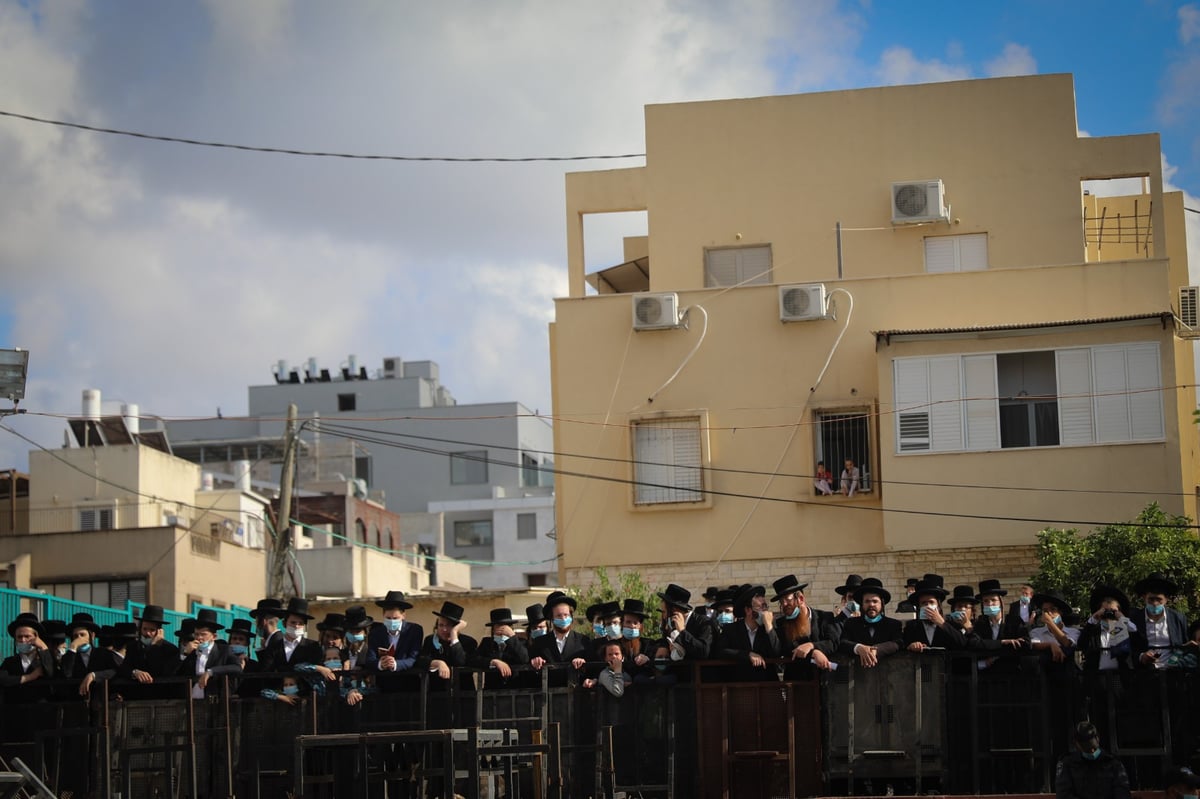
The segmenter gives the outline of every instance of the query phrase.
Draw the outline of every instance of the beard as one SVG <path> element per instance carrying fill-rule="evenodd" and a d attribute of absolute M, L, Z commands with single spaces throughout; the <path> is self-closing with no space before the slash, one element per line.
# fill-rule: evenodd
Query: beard
<path fill-rule="evenodd" d="M 789 620 L 785 619 L 781 621 L 780 626 L 788 639 L 794 641 L 810 638 L 811 632 L 811 626 L 810 615 L 806 606 L 802 606 L 798 617 L 793 620 Z"/>

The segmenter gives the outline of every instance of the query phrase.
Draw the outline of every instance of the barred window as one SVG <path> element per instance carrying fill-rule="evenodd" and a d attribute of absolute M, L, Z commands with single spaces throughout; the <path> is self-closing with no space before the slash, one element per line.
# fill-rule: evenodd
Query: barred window
<path fill-rule="evenodd" d="M 704 498 L 701 428 L 700 419 L 694 417 L 663 420 L 641 421 L 633 424 L 634 488 L 634 504 L 683 503 L 703 502 Z"/>

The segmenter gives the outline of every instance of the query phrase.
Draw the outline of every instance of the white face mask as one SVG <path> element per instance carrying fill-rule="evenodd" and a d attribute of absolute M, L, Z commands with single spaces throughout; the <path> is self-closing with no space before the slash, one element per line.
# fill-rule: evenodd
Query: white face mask
<path fill-rule="evenodd" d="M 306 627 L 302 625 L 300 626 L 295 626 L 287 628 L 286 636 L 291 640 L 298 640 L 304 637 L 306 632 Z"/>

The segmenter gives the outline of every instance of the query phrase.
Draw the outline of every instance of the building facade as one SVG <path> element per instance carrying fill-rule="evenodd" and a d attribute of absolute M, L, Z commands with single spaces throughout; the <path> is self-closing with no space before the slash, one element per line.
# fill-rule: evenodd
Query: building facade
<path fill-rule="evenodd" d="M 1048 75 L 647 107 L 645 167 L 569 174 L 566 183 L 569 296 L 558 300 L 550 334 L 559 477 L 555 511 L 564 582 L 587 583 L 595 566 L 627 568 L 690 586 L 760 581 L 794 571 L 824 597 L 851 572 L 877 575 L 891 584 L 927 570 L 961 583 L 994 576 L 1014 583 L 1034 573 L 1034 534 L 1047 526 L 1082 528 L 1132 519 L 1149 501 L 1195 518 L 1197 461 L 1192 343 L 1177 321 L 1179 289 L 1188 282 L 1182 198 L 1163 191 L 1159 139 L 1154 134 L 1090 138 L 1078 133 L 1071 76 Z M 584 268 L 583 218 L 590 213 L 646 211 L 649 236 L 626 239 L 625 263 L 588 275 Z M 1133 196 L 1097 197 L 1091 181 L 1140 178 Z M 819 460 L 831 471 L 828 496 L 815 483 Z"/>

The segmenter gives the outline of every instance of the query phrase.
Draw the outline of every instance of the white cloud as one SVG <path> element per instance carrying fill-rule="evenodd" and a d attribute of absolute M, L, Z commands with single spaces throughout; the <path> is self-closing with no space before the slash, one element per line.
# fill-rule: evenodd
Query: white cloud
<path fill-rule="evenodd" d="M 1037 73 L 1037 64 L 1029 47 L 1010 42 L 1006 44 L 1001 54 L 995 58 L 985 63 L 984 68 L 985 74 L 990 77 L 1003 77 L 1008 76 L 1031 75 Z"/>
<path fill-rule="evenodd" d="M 1177 12 L 1179 23 L 1179 39 L 1182 44 L 1190 44 L 1193 40 L 1200 39 L 1200 7 L 1195 4 L 1188 4 L 1180 7 Z"/>
<path fill-rule="evenodd" d="M 971 77 L 970 69 L 964 65 L 947 63 L 937 59 L 919 60 L 910 49 L 902 46 L 895 46 L 887 49 L 882 53 L 877 71 L 878 79 L 884 84 L 905 84 L 939 82 L 965 79 Z"/>

